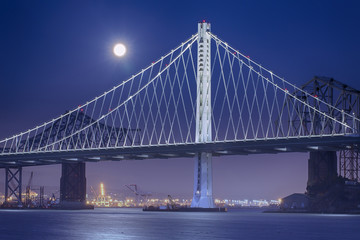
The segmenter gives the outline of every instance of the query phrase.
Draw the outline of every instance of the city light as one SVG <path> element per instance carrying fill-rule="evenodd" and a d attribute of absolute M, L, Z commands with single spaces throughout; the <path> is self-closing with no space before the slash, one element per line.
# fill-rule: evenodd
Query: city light
<path fill-rule="evenodd" d="M 101 196 L 104 196 L 105 194 L 104 187 L 103 183 L 100 184 L 101 192 Z"/>
<path fill-rule="evenodd" d="M 119 192 L 113 193 L 112 192 L 106 193 L 104 183 L 100 183 L 100 194 L 97 194 L 94 190 L 92 193 L 86 194 L 86 204 L 89 204 L 99 208 L 143 208 L 151 206 L 158 207 L 166 207 L 170 202 L 169 198 L 164 196 L 162 197 L 157 196 L 152 198 L 139 198 L 136 194 L 134 197 L 133 193 L 127 193 L 120 190 Z M 235 208 L 257 208 L 278 207 L 281 203 L 282 199 L 272 200 L 258 199 L 260 200 L 238 199 L 221 199 L 217 198 L 213 200 L 216 206 L 216 207 Z M 172 199 L 173 203 L 181 207 L 190 207 L 192 199 L 187 199 L 183 197 L 176 197 Z M 53 196 L 45 196 L 44 197 L 49 200 L 46 201 L 49 208 L 53 204 L 58 204 L 60 199 Z M 35 206 L 37 201 L 39 201 L 39 196 L 33 191 L 31 195 Z M 4 194 L 0 193 L 0 206 L 5 200 Z M 8 201 L 13 202 L 14 198 L 9 196 Z"/>

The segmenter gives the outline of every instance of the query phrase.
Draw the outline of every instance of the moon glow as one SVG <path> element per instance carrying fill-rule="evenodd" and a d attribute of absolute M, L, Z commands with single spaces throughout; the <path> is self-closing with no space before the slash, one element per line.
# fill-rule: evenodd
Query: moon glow
<path fill-rule="evenodd" d="M 118 57 L 120 57 L 124 56 L 126 52 L 126 48 L 124 44 L 119 43 L 115 45 L 113 49 L 113 53 Z"/>

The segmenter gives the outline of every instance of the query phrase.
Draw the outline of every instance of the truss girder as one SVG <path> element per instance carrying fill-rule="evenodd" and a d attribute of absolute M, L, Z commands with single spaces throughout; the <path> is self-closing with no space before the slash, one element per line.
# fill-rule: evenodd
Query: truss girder
<path fill-rule="evenodd" d="M 339 153 L 339 174 L 345 178 L 354 181 L 360 182 L 360 165 L 359 150 L 352 149 L 349 149 L 345 150 L 341 150 Z"/>
<path fill-rule="evenodd" d="M 296 130 L 300 129 L 304 123 L 308 123 L 303 127 L 308 132 L 317 135 L 321 134 L 321 129 L 327 129 L 332 132 L 343 132 L 346 126 L 352 126 L 354 132 L 358 132 L 359 126 L 359 119 L 360 101 L 359 102 L 360 92 L 354 89 L 331 78 L 323 77 L 315 77 L 300 88 L 304 91 L 297 91 L 294 93 L 299 98 L 305 99 L 309 97 L 304 92 L 309 94 L 319 100 L 313 100 L 313 106 L 332 118 L 344 123 L 346 124 L 334 124 L 334 122 L 329 119 L 323 119 L 317 114 L 315 115 L 310 111 L 299 106 L 297 108 L 299 114 L 290 120 Z M 308 127 L 310 122 L 314 125 L 310 128 Z M 320 101 L 326 103 L 328 104 L 320 104 Z"/>
<path fill-rule="evenodd" d="M 321 110 L 331 116 L 342 121 L 353 125 L 355 130 L 359 129 L 359 122 L 353 119 L 359 118 L 360 114 L 360 91 L 355 89 L 332 78 L 324 77 L 317 77 L 317 76 L 302 86 L 302 89 L 332 106 L 341 110 L 341 112 L 334 111 L 330 106 Z M 339 151 L 339 174 L 345 178 L 354 181 L 360 181 L 360 166 L 359 168 L 360 161 L 359 156 L 358 143 L 352 144 Z M 301 112 L 302 118 L 309 119 L 309 114 L 305 111 Z M 329 122 L 327 124 L 330 129 L 336 127 Z M 299 122 L 299 119 L 293 119 L 294 122 Z M 317 124 L 321 122 L 316 118 Z M 334 131 L 342 131 L 338 129 Z"/>

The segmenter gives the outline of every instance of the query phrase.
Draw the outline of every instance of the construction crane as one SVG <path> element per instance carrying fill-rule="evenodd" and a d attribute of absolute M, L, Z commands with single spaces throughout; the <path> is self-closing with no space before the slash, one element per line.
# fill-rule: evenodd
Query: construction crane
<path fill-rule="evenodd" d="M 139 196 L 143 198 L 144 202 L 147 203 L 147 199 L 153 194 L 149 193 L 139 193 L 138 188 L 136 184 L 128 184 L 130 185 L 125 185 L 128 189 L 132 191 L 136 196 L 137 197 Z M 136 201 L 138 205 L 138 200 L 136 200 Z"/>
<path fill-rule="evenodd" d="M 32 171 L 29 178 L 28 183 L 26 186 L 26 193 L 25 202 L 25 206 L 29 208 L 38 207 L 42 208 L 45 207 L 44 190 L 44 186 L 40 186 L 40 187 L 41 188 L 37 189 L 32 188 L 32 182 L 34 173 Z M 33 204 L 33 200 L 31 194 L 32 190 L 39 190 L 39 201 L 35 207 Z"/>
<path fill-rule="evenodd" d="M 90 186 L 90 189 L 93 194 L 94 194 L 96 200 L 98 197 L 98 195 L 94 189 L 93 186 Z"/>
<path fill-rule="evenodd" d="M 40 189 L 39 203 L 39 207 L 41 208 L 45 207 L 44 191 L 44 186 L 40 186 L 40 187 L 39 191 Z"/>
<path fill-rule="evenodd" d="M 128 184 L 130 185 L 125 185 L 128 189 L 135 193 L 136 196 L 147 197 L 151 196 L 151 193 L 140 193 L 139 194 L 138 189 L 136 184 Z M 132 188 L 133 187 L 135 188 Z"/>
<path fill-rule="evenodd" d="M 56 198 L 56 196 L 59 192 L 61 190 L 58 190 L 56 191 L 51 194 L 51 198 L 49 199 L 50 201 L 50 205 L 54 205 L 58 204 L 58 200 L 60 200 Z"/>
<path fill-rule="evenodd" d="M 167 208 L 173 210 L 177 209 L 176 203 L 174 201 L 171 195 L 168 195 L 169 204 L 168 202 L 167 207 Z"/>
<path fill-rule="evenodd" d="M 30 207 L 31 203 L 31 185 L 33 177 L 33 170 L 30 175 L 30 177 L 27 185 L 26 186 L 26 192 L 25 205 L 28 207 Z"/>

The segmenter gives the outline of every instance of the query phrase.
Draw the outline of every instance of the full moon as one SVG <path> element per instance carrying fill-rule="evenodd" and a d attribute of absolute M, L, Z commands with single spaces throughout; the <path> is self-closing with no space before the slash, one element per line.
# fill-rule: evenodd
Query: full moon
<path fill-rule="evenodd" d="M 113 49 L 113 53 L 117 56 L 120 57 L 124 56 L 126 52 L 126 48 L 125 45 L 124 45 L 120 43 L 119 43 L 115 45 Z"/>

